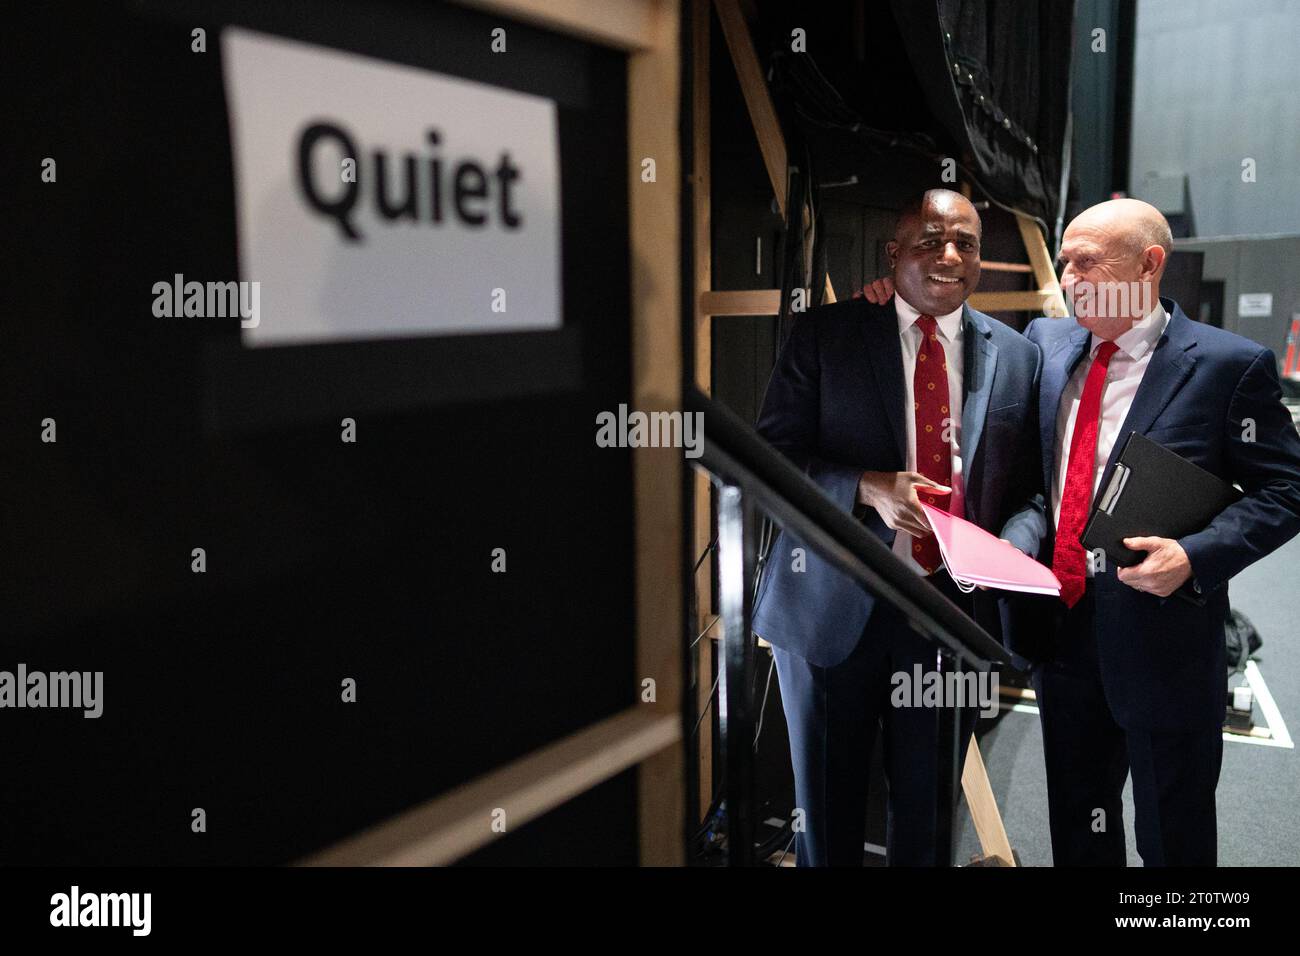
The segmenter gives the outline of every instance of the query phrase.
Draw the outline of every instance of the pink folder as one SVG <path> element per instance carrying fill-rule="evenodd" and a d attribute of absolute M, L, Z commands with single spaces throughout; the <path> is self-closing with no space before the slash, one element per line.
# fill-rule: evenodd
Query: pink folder
<path fill-rule="evenodd" d="M 979 586 L 1038 594 L 1059 595 L 1061 584 L 1050 569 L 997 537 L 967 520 L 921 503 L 936 537 L 941 555 L 951 577 L 966 591 Z"/>

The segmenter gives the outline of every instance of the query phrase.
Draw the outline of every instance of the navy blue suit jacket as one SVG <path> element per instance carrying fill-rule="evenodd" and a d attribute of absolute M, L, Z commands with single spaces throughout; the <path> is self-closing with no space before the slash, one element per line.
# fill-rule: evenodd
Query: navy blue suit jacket
<path fill-rule="evenodd" d="M 861 472 L 906 470 L 905 390 L 900 337 L 893 301 L 877 306 L 859 298 L 815 309 L 796 319 L 772 375 L 757 426 L 760 434 L 810 476 L 843 511 L 853 513 Z M 1040 350 L 1012 329 L 966 306 L 963 310 L 963 374 L 962 445 L 965 516 L 989 530 L 999 530 L 1037 486 L 1038 458 L 1035 402 L 1040 364 Z M 834 666 L 848 657 L 861 639 L 876 599 L 795 536 L 784 530 L 774 543 L 757 598 L 754 629 L 769 642 L 820 666 Z M 976 619 L 996 636 L 1000 629 L 996 598 L 990 593 L 976 592 Z M 859 509 L 866 527 L 891 546 L 895 535 L 873 509 Z M 806 569 L 796 570 L 795 548 L 803 548 Z"/>
<path fill-rule="evenodd" d="M 1282 401 L 1275 357 L 1270 350 L 1243 337 L 1190 320 L 1172 299 L 1160 299 L 1171 319 L 1156 347 L 1106 467 L 1101 486 L 1105 488 L 1126 435 L 1135 430 L 1243 490 L 1245 497 L 1222 512 L 1204 529 L 1180 539 L 1206 603 L 1202 608 L 1175 595 L 1163 599 L 1122 585 L 1111 568 L 1093 579 L 1099 664 L 1106 696 L 1116 720 L 1125 728 L 1182 731 L 1222 724 L 1226 686 L 1224 623 L 1228 607 L 1228 579 L 1300 532 L 1300 437 Z M 1026 336 L 1041 347 L 1044 361 L 1039 398 L 1041 465 L 1039 494 L 1006 525 L 1002 535 L 1049 565 L 1055 547 L 1049 496 L 1055 467 L 1057 408 L 1070 375 L 1089 352 L 1090 332 L 1068 319 L 1039 318 L 1026 329 Z M 1016 597 L 1004 632 L 1008 648 L 1025 662 L 1051 660 L 1064 606 L 1058 599 Z"/>

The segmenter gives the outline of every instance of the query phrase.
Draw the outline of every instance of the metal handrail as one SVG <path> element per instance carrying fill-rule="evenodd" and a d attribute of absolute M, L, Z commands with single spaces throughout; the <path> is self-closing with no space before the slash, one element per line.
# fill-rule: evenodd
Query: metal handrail
<path fill-rule="evenodd" d="M 881 540 L 836 506 L 806 474 L 726 407 L 690 387 L 686 395 L 686 411 L 703 416 L 703 446 L 696 464 L 709 472 L 720 489 L 718 503 L 719 608 L 723 622 L 722 663 L 719 674 L 718 713 L 727 802 L 728 862 L 732 865 L 752 865 L 755 802 L 752 746 L 755 716 L 751 694 L 754 654 L 752 634 L 752 587 L 757 561 L 755 544 L 757 508 L 795 534 L 874 595 L 899 609 L 917 631 L 935 643 L 938 668 L 959 673 L 964 667 L 979 670 L 1012 662 L 1004 647 L 932 585 L 908 568 Z M 936 802 L 936 863 L 952 864 L 954 849 L 952 834 L 960 776 L 959 722 L 951 708 L 938 708 L 936 727 L 939 765 L 949 771 L 938 775 Z"/>
<path fill-rule="evenodd" d="M 704 439 L 700 465 L 719 478 L 752 494 L 777 523 L 799 535 L 839 568 L 878 597 L 899 608 L 918 629 L 959 656 L 967 666 L 986 671 L 992 663 L 1011 664 L 1010 656 L 1004 647 L 932 585 L 908 568 L 881 540 L 828 499 L 818 486 L 788 459 L 763 440 L 753 428 L 721 404 L 691 388 L 687 397 L 686 410 L 703 413 Z"/>

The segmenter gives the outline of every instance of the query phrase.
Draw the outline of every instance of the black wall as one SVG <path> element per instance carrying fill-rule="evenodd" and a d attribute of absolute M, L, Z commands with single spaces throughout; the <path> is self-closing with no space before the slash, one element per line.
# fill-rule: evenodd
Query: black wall
<path fill-rule="evenodd" d="M 104 715 L 95 721 L 67 711 L 0 710 L 0 863 L 275 863 L 289 861 L 634 703 L 631 486 L 629 453 L 594 446 L 595 414 L 630 399 L 624 57 L 457 6 L 390 2 L 30 4 L 4 42 L 17 114 L 5 133 L 14 170 L 6 218 L 14 250 L 4 297 L 0 479 L 0 669 L 105 671 Z M 562 163 L 564 333 L 274 350 L 253 364 L 238 362 L 234 321 L 153 318 L 151 285 L 177 272 L 199 279 L 236 279 L 231 158 L 217 35 L 232 23 L 557 99 Z M 635 776 L 628 772 L 471 858 L 471 862 L 636 862 Z M 384 394 L 386 373 L 417 382 L 412 366 L 431 381 L 426 397 L 409 390 L 357 415 L 342 397 Z M 450 401 L 446 381 L 465 378 L 466 354 L 489 376 L 483 399 Z M 229 408 L 249 394 L 284 405 L 222 422 L 212 397 Z M 490 54 L 490 29 L 505 25 L 511 53 Z M 357 418 L 357 443 L 340 442 L 340 417 Z M 38 181 L 44 156 L 58 159 L 57 184 Z M 190 29 L 207 28 L 208 53 L 190 52 Z M 507 573 L 490 573 L 494 547 L 507 549 Z M 190 572 L 194 547 L 207 549 L 207 573 Z M 39 441 L 45 417 L 57 420 L 57 444 Z M 194 807 L 207 810 L 207 833 L 190 832 Z M 358 702 L 341 702 L 341 680 L 357 680 Z"/>

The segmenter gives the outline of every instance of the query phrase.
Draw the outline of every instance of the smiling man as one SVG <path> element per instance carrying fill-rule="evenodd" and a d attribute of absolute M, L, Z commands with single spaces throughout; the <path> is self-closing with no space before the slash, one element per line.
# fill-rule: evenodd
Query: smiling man
<path fill-rule="evenodd" d="M 1300 438 L 1282 401 L 1275 358 L 1269 349 L 1231 333 L 1191 321 L 1173 300 L 1158 296 L 1172 242 L 1169 225 L 1154 206 L 1121 198 L 1090 207 L 1073 220 L 1063 236 L 1061 284 L 1075 311 L 1075 322 L 1041 317 L 1025 333 L 1043 349 L 1040 395 L 1042 493 L 1008 523 L 1002 535 L 1052 567 L 1063 585 L 1060 600 L 1017 597 L 1008 646 L 1031 665 L 1043 730 L 1053 856 L 1056 864 L 1126 865 L 1121 794 L 1131 771 L 1138 849 L 1146 865 L 1214 865 L 1217 857 L 1215 793 L 1220 769 L 1226 686 L 1224 625 L 1231 577 L 1300 532 Z M 1243 490 L 1245 495 L 1202 529 L 1177 540 L 1158 537 L 1126 538 L 1125 545 L 1147 555 L 1138 565 L 1117 569 L 1094 562 L 1079 542 L 1095 495 L 1109 478 L 1124 437 L 1139 432 Z"/>
<path fill-rule="evenodd" d="M 963 594 L 946 573 L 920 503 L 926 500 L 996 532 L 1035 488 L 1038 463 L 1034 403 L 1040 364 L 1039 349 L 1012 330 L 963 304 L 979 282 L 981 222 L 972 204 L 958 193 L 936 188 L 904 207 L 887 250 L 898 295 L 880 306 L 859 298 L 812 310 L 796 320 L 773 373 L 758 424 L 759 433 L 803 469 L 844 511 L 854 513 L 908 565 L 995 634 L 999 631 L 996 601 L 989 593 Z M 796 836 L 798 865 L 862 865 L 869 756 L 880 728 L 889 785 L 887 853 L 890 865 L 929 865 L 935 862 L 936 713 L 933 709 L 890 706 L 892 677 L 935 671 L 935 650 L 892 607 L 867 592 L 786 531 L 774 544 L 757 600 L 754 629 L 772 644 L 790 735 L 797 801 L 806 828 Z M 962 708 L 963 745 L 969 738 L 976 711 Z"/>

